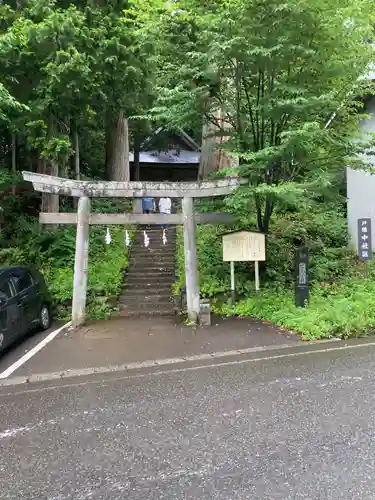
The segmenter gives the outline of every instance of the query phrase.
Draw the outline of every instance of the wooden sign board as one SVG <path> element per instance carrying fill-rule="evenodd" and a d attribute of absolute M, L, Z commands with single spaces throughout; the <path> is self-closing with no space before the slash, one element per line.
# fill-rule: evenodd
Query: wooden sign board
<path fill-rule="evenodd" d="M 262 233 L 246 231 L 239 231 L 237 232 L 230 233 L 223 235 L 223 261 L 230 262 L 237 262 L 250 261 L 257 262 L 266 260 L 265 251 L 265 235 Z"/>

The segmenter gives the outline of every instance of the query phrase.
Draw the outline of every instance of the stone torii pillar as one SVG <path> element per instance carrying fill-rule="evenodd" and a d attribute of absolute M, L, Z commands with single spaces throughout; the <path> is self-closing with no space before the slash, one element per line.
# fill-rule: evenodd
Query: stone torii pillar
<path fill-rule="evenodd" d="M 196 323 L 198 320 L 200 312 L 200 294 L 198 274 L 196 239 L 196 227 L 195 216 L 193 210 L 193 198 L 189 197 L 184 197 L 182 200 L 183 223 L 184 245 L 185 276 L 188 318 L 190 322 Z"/>
<path fill-rule="evenodd" d="M 86 314 L 86 300 L 87 294 L 88 272 L 89 242 L 90 209 L 91 205 L 90 198 L 86 196 L 81 196 L 78 201 L 75 257 L 74 272 L 73 294 L 72 307 L 72 325 L 74 328 L 84 323 Z"/>

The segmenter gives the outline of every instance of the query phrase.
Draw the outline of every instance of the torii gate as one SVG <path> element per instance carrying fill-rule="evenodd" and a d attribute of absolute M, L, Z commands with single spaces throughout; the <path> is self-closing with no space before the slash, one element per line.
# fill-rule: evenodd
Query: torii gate
<path fill-rule="evenodd" d="M 88 273 L 89 233 L 89 225 L 138 224 L 158 225 L 165 224 L 183 224 L 187 309 L 189 320 L 196 323 L 199 319 L 200 309 L 200 295 L 197 265 L 196 240 L 196 222 L 212 224 L 227 223 L 233 222 L 232 215 L 223 213 L 204 213 L 196 214 L 193 210 L 193 198 L 200 198 L 227 195 L 242 183 L 239 178 L 229 178 L 222 180 L 195 182 L 124 182 L 80 181 L 24 171 L 22 173 L 24 180 L 32 182 L 35 191 L 53 194 L 79 197 L 77 213 L 40 213 L 39 219 L 42 224 L 77 224 L 72 309 L 72 327 L 80 326 L 85 320 Z M 97 197 L 130 198 L 159 197 L 182 198 L 182 214 L 142 214 L 138 213 L 106 214 L 91 213 L 91 205 L 90 198 Z"/>

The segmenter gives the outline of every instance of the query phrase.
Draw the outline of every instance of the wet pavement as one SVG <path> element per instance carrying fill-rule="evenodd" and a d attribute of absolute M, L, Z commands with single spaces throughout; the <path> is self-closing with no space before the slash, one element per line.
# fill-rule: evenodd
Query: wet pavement
<path fill-rule="evenodd" d="M 77 330 L 62 332 L 51 342 L 26 363 L 16 370 L 12 376 L 28 377 L 34 374 L 63 372 L 69 370 L 83 370 L 89 368 L 122 365 L 126 363 L 199 355 L 210 353 L 269 346 L 297 345 L 302 344 L 298 336 L 283 331 L 268 324 L 248 319 L 223 319 L 213 318 L 213 326 L 194 329 L 176 320 L 176 316 L 163 318 L 133 319 L 120 318 L 109 321 L 95 322 Z M 9 358 L 0 359 L 0 373 L 9 366 Z"/>
<path fill-rule="evenodd" d="M 375 345 L 362 343 L 361 347 L 316 349 L 314 353 L 304 354 L 299 346 L 289 348 L 298 355 L 272 358 L 242 360 L 241 364 L 188 368 L 166 373 L 153 373 L 130 377 L 124 373 L 115 378 L 99 376 L 0 388 L 0 492 L 3 500 L 82 500 L 86 499 L 183 500 L 277 499 L 288 500 L 373 500 L 375 496 Z"/>
<path fill-rule="evenodd" d="M 64 324 L 61 322 L 54 322 L 51 327 L 51 328 L 46 331 L 41 332 L 41 331 L 30 332 L 24 337 L 20 339 L 10 347 L 0 353 L 0 374 L 8 368 L 14 363 L 18 361 L 23 356 L 32 349 L 44 339 L 52 332 Z"/>

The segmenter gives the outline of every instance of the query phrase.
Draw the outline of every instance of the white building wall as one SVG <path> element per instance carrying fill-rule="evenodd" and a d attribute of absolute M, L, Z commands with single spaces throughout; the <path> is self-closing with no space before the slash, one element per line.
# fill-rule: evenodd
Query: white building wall
<path fill-rule="evenodd" d="M 375 245 L 375 174 L 372 175 L 361 170 L 354 170 L 348 167 L 347 172 L 347 205 L 348 227 L 351 245 L 356 249 L 358 244 L 357 231 L 357 218 L 372 218 L 372 240 Z M 371 115 L 368 119 L 361 121 L 360 126 L 364 133 L 370 132 L 375 133 L 375 97 L 373 97 L 366 106 L 365 113 Z M 375 168 L 375 156 L 370 158 L 373 163 Z"/>

